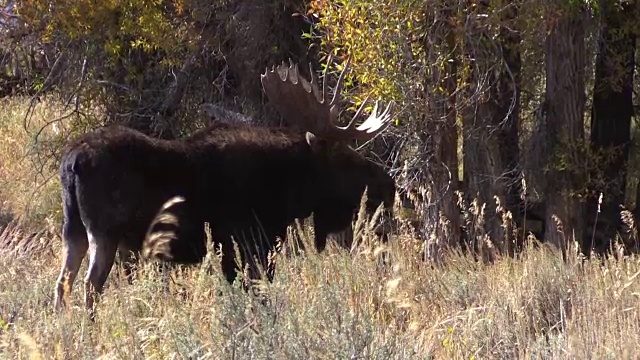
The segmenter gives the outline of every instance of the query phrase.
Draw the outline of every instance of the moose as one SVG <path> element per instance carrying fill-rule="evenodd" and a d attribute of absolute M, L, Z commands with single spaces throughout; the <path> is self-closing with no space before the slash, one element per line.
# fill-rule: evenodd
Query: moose
<path fill-rule="evenodd" d="M 209 223 L 214 244 L 222 249 L 222 270 L 228 282 L 233 282 L 239 269 L 234 259 L 233 240 L 241 247 L 241 262 L 249 264 L 252 256 L 264 264 L 267 252 L 274 248 L 276 236 L 284 237 L 287 227 L 295 220 L 313 215 L 316 247 L 320 252 L 325 248 L 327 235 L 349 229 L 363 193 L 367 189 L 366 209 L 371 212 L 382 206 L 391 214 L 396 190 L 392 177 L 380 166 L 367 159 L 347 144 L 353 139 L 368 140 L 385 130 L 392 121 L 393 101 L 378 115 L 378 101 L 369 117 L 357 127 L 356 120 L 362 113 L 368 98 L 363 102 L 350 122 L 343 127 L 337 125 L 339 95 L 347 66 L 340 73 L 333 97 L 329 103 L 325 80 L 321 93 L 312 70 L 310 82 L 299 74 L 298 66 L 290 60 L 261 74 L 262 87 L 269 101 L 290 126 L 283 127 L 250 125 L 246 123 L 216 122 L 188 136 L 172 140 L 156 139 L 124 126 L 111 125 L 88 132 L 70 143 L 64 150 L 59 169 L 62 187 L 63 213 L 62 235 L 64 246 L 62 266 L 57 280 L 54 307 L 61 309 L 88 251 L 89 263 L 85 279 L 85 305 L 92 315 L 95 301 L 101 293 L 118 253 L 129 276 L 132 270 L 127 265 L 134 254 L 139 254 L 153 219 L 166 201 L 177 196 L 184 198 L 178 210 L 179 227 L 170 245 L 170 261 L 181 264 L 196 264 L 206 256 L 205 222 Z"/>

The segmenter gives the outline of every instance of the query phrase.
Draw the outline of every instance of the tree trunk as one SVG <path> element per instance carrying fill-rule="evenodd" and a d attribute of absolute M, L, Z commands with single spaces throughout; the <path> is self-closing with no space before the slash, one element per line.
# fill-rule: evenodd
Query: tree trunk
<path fill-rule="evenodd" d="M 583 118 L 585 102 L 585 59 L 584 22 L 587 14 L 581 5 L 568 5 L 564 0 L 553 0 L 550 5 L 552 13 L 561 15 L 551 24 L 551 28 L 545 42 L 546 80 L 545 109 L 547 114 L 542 120 L 542 135 L 545 141 L 544 151 L 545 179 L 546 213 L 545 240 L 559 247 L 565 256 L 566 247 L 569 241 L 578 240 L 582 233 L 582 207 L 576 194 L 584 184 L 583 154 L 584 130 Z"/>
<path fill-rule="evenodd" d="M 431 260 L 439 261 L 444 248 L 458 247 L 461 235 L 460 226 L 460 212 L 456 192 L 459 187 L 459 178 L 458 171 L 459 167 L 457 151 L 458 141 L 458 132 L 456 104 L 457 74 L 457 63 L 459 59 L 456 43 L 455 29 L 453 25 L 455 21 L 455 4 L 451 2 L 443 2 L 435 13 L 435 32 L 436 40 L 442 44 L 443 54 L 450 54 L 441 69 L 434 65 L 433 72 L 424 81 L 428 84 L 434 84 L 425 88 L 439 88 L 440 90 L 427 95 L 430 100 L 429 106 L 435 118 L 425 121 L 426 127 L 422 141 L 431 145 L 426 147 L 433 149 L 434 158 L 428 161 L 429 169 L 424 172 L 432 174 L 432 184 L 428 201 L 430 204 L 423 213 L 427 226 L 431 228 L 428 243 L 425 252 L 425 257 Z M 425 39 L 424 49 L 428 51 L 431 47 L 429 40 Z M 430 141 L 427 137 L 432 137 Z"/>
<path fill-rule="evenodd" d="M 630 4 L 626 4 L 620 9 L 607 0 L 600 0 L 601 18 L 601 30 L 596 64 L 593 105 L 591 115 L 591 130 L 590 145 L 595 154 L 602 155 L 605 160 L 600 168 L 595 169 L 596 173 L 594 177 L 599 180 L 587 203 L 587 219 L 592 220 L 593 228 L 591 233 L 587 227 L 582 250 L 588 252 L 597 247 L 601 251 L 608 247 L 621 223 L 619 204 L 624 204 L 626 185 L 627 163 L 629 154 L 631 118 L 633 113 L 633 76 L 635 64 L 635 34 L 631 33 L 636 19 L 628 15 L 633 13 Z M 599 193 L 603 193 L 602 204 L 598 205 Z"/>
<path fill-rule="evenodd" d="M 518 170 L 520 161 L 519 142 L 520 103 L 521 59 L 521 54 L 519 49 L 521 40 L 520 30 L 517 26 L 520 1 L 503 0 L 506 6 L 503 11 L 503 17 L 499 37 L 500 48 L 503 55 L 504 66 L 500 74 L 498 86 L 498 113 L 495 122 L 500 125 L 500 156 L 503 161 L 507 183 L 505 198 L 506 208 L 516 215 L 520 214 L 520 202 L 521 188 L 520 175 Z"/>
<path fill-rule="evenodd" d="M 513 28 L 513 22 L 518 13 L 516 4 L 508 4 L 504 10 L 503 23 L 499 30 L 499 42 L 502 58 L 496 59 L 491 51 L 491 35 L 485 23 L 471 30 L 473 43 L 467 46 L 468 57 L 476 60 L 472 68 L 469 81 L 471 87 L 468 92 L 472 104 L 465 113 L 463 126 L 464 132 L 464 176 L 468 186 L 470 199 L 477 198 L 485 207 L 483 220 L 474 220 L 475 224 L 468 224 L 468 236 L 474 247 L 479 251 L 477 242 L 486 234 L 501 252 L 513 253 L 514 247 L 510 221 L 501 217 L 508 209 L 513 214 L 519 214 L 518 204 L 519 186 L 517 167 L 519 159 L 518 132 L 520 54 L 517 48 L 521 37 Z M 489 12 L 488 5 L 480 7 L 479 11 L 483 13 Z M 498 73 L 493 70 L 497 61 L 500 66 Z M 473 94 L 481 94 L 476 104 Z M 499 198 L 500 206 L 496 203 L 495 197 Z M 488 84 L 489 88 L 484 88 L 481 84 Z"/>

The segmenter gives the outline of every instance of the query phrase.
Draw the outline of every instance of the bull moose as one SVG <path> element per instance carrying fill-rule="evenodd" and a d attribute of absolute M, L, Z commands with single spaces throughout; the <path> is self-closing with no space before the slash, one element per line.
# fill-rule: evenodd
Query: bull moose
<path fill-rule="evenodd" d="M 66 146 L 60 165 L 64 219 L 62 229 L 64 248 L 62 266 L 56 285 L 55 308 L 63 307 L 85 254 L 89 251 L 89 265 L 85 280 L 85 305 L 92 314 L 96 296 L 101 293 L 117 253 L 126 260 L 140 251 L 150 225 L 159 208 L 169 199 L 180 195 L 184 200 L 179 211 L 179 224 L 175 240 L 170 243 L 171 262 L 191 264 L 201 261 L 207 252 L 203 222 L 209 222 L 213 241 L 222 247 L 222 269 L 228 281 L 233 283 L 238 269 L 234 260 L 233 239 L 244 250 L 243 263 L 253 256 L 264 263 L 267 251 L 274 247 L 276 236 L 283 236 L 287 226 L 296 218 L 305 218 L 313 214 L 317 250 L 324 250 L 327 235 L 349 228 L 366 187 L 368 196 L 367 209 L 372 212 L 382 203 L 386 209 L 392 209 L 395 192 L 395 182 L 382 168 L 356 152 L 346 142 L 354 139 L 367 140 L 385 130 L 392 120 L 392 101 L 380 115 L 377 100 L 371 115 L 358 127 L 355 122 L 365 107 L 366 99 L 347 126 L 337 126 L 338 98 L 347 65 L 340 75 L 332 101 L 327 102 L 326 81 L 320 93 L 313 71 L 310 82 L 299 74 L 298 67 L 289 60 L 261 75 L 262 86 L 270 102 L 291 127 L 254 126 L 247 124 L 217 122 L 186 137 L 173 140 L 156 139 L 124 126 L 107 126 L 85 134 Z M 257 236 L 253 229 L 259 229 L 264 236 Z"/>

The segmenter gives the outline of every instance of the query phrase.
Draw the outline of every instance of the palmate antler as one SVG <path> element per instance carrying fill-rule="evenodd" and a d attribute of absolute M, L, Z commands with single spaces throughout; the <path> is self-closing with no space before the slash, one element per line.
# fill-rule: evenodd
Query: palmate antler
<path fill-rule="evenodd" d="M 263 88 L 269 100 L 281 114 L 287 123 L 301 128 L 327 140 L 342 141 L 351 139 L 368 140 L 385 130 L 393 118 L 392 110 L 394 102 L 390 102 L 382 113 L 378 116 L 378 100 L 376 102 L 372 113 L 362 124 L 356 127 L 356 120 L 361 114 L 368 100 L 367 96 L 348 125 L 344 127 L 337 126 L 338 108 L 337 104 L 349 60 L 340 74 L 333 98 L 327 103 L 326 81 L 323 82 L 322 94 L 318 89 L 317 80 L 309 63 L 309 67 L 312 80 L 310 82 L 299 74 L 298 65 L 289 60 L 289 66 L 284 62 L 280 65 L 271 69 L 267 68 L 261 78 Z"/>

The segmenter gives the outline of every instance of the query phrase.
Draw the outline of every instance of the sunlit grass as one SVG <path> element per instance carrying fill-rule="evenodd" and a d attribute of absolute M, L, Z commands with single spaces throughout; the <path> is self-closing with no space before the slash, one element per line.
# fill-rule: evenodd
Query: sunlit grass
<path fill-rule="evenodd" d="M 43 97 L 38 101 L 33 101 L 27 97 L 7 97 L 0 100 L 0 158 L 0 225 L 14 219 L 20 219 L 23 225 L 38 230 L 43 227 L 54 227 L 61 217 L 60 187 L 57 175 L 56 155 L 69 133 L 68 124 L 63 121 L 54 121 L 70 111 L 57 102 Z"/>
<path fill-rule="evenodd" d="M 638 308 L 640 262 L 636 257 L 620 261 L 582 262 L 576 257 L 564 263 L 557 252 L 547 248 L 529 249 L 521 260 L 505 258 L 489 266 L 452 253 L 444 266 L 433 267 L 419 259 L 415 240 L 396 236 L 387 246 L 363 245 L 351 253 L 333 246 L 320 255 L 313 251 L 294 256 L 277 255 L 277 269 L 274 283 L 260 283 L 261 294 L 246 293 L 238 286 L 229 286 L 222 276 L 215 256 L 200 266 L 171 270 L 169 275 L 159 273 L 151 263 L 140 269 L 133 284 L 129 285 L 117 267 L 111 273 L 105 293 L 98 305 L 96 323 L 90 322 L 83 308 L 82 274 L 75 284 L 69 307 L 57 315 L 52 308 L 53 290 L 60 260 L 59 251 L 61 245 L 57 239 L 29 253 L 5 252 L 1 257 L 4 266 L 0 276 L 0 353 L 9 358 L 29 358 L 38 352 L 44 358 L 285 358 L 377 358 L 381 359 L 468 358 L 628 358 L 637 352 L 640 339 L 640 320 Z M 390 264 L 383 266 L 378 259 L 382 251 L 390 255 Z"/>

